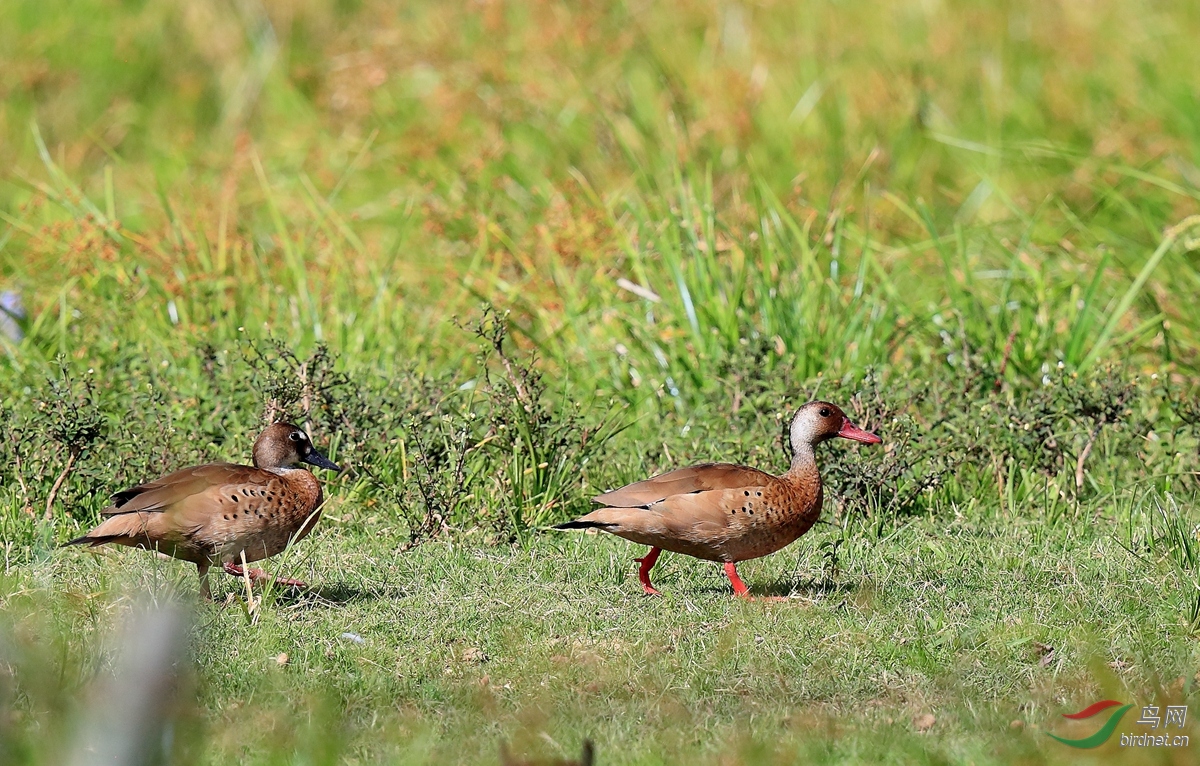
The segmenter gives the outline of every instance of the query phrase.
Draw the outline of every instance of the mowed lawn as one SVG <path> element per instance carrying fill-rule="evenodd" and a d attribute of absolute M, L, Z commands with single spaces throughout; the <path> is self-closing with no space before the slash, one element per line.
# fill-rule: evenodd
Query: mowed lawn
<path fill-rule="evenodd" d="M 1196 762 L 1197 747 L 1074 749 L 1049 737 L 1087 738 L 1101 721 L 1062 718 L 1104 698 L 1133 705 L 1116 732 L 1139 735 L 1142 706 L 1191 705 L 1185 736 L 1199 714 L 1200 546 L 1198 535 L 1200 304 L 1200 12 L 1190 4 L 1124 0 L 1055 3 L 926 1 L 615 4 L 313 0 L 151 2 L 8 0 L 0 11 L 0 294 L 0 425 L 0 763 L 63 763 L 131 647 L 120 631 L 145 606 L 184 603 L 189 625 L 162 747 L 174 764 L 501 763 L 501 744 L 533 763 L 575 756 L 590 737 L 600 764 Z M 729 461 L 782 471 L 788 415 L 816 396 L 838 402 L 883 445 L 824 444 L 817 455 L 827 481 L 823 522 L 790 548 L 740 567 L 753 592 L 789 597 L 781 603 L 736 601 L 718 566 L 666 553 L 653 573 L 663 599 L 643 596 L 633 561 L 645 549 L 605 535 L 547 529 L 585 512 L 594 493 L 698 461 Z M 265 420 L 287 416 L 346 471 L 322 476 L 328 503 L 316 533 L 263 566 L 312 588 L 247 595 L 244 582 L 214 574 L 214 603 L 198 601 L 194 567 L 139 551 L 57 547 L 96 523 L 109 494 L 189 464 L 246 460 Z"/>

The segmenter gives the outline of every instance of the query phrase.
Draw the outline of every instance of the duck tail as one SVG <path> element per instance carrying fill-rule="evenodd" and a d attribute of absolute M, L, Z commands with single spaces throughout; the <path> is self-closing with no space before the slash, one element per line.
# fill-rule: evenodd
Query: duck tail
<path fill-rule="evenodd" d="M 63 548 L 78 545 L 86 545 L 93 547 L 112 543 L 126 545 L 136 545 L 134 541 L 135 537 L 127 534 L 95 534 L 95 530 L 89 533 L 62 543 L 58 547 Z"/>
<path fill-rule="evenodd" d="M 85 534 L 61 544 L 60 548 L 75 545 L 89 545 L 93 547 L 110 543 L 129 545 L 137 545 L 135 541 L 146 537 L 146 530 L 143 520 L 138 517 L 142 514 L 121 514 L 108 518 Z"/>
<path fill-rule="evenodd" d="M 606 522 L 583 519 L 579 519 L 561 524 L 555 525 L 551 528 L 560 530 L 583 529 L 593 528 L 602 529 L 607 529 L 618 525 Z"/>
<path fill-rule="evenodd" d="M 77 545 L 89 544 L 94 547 L 111 541 L 110 537 L 93 537 L 87 534 L 62 543 L 58 547 L 62 548 Z"/>

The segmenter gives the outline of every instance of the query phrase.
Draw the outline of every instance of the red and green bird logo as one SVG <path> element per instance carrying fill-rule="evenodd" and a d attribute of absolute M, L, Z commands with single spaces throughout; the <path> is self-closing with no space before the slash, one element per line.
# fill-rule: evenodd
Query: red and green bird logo
<path fill-rule="evenodd" d="M 1101 700 L 1076 713 L 1068 714 L 1062 714 L 1064 718 L 1075 720 L 1083 720 L 1091 718 L 1110 708 L 1117 707 L 1100 729 L 1090 736 L 1078 739 L 1069 739 L 1052 734 L 1048 735 L 1062 743 L 1071 747 L 1082 749 L 1088 749 L 1098 747 L 1108 740 L 1124 715 L 1132 706 L 1132 704 L 1123 704 L 1114 700 Z"/>

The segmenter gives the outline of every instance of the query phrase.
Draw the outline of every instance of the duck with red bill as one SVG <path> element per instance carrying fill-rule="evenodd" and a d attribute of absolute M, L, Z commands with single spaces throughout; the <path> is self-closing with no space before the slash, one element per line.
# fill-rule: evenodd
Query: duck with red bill
<path fill-rule="evenodd" d="M 823 494 L 814 447 L 836 436 L 867 444 L 881 443 L 881 438 L 854 425 L 837 405 L 817 400 L 801 407 L 790 423 L 788 433 L 792 455 L 790 470 L 778 477 L 750 467 L 721 463 L 707 463 L 673 471 L 602 494 L 592 500 L 604 506 L 574 521 L 559 525 L 558 529 L 596 528 L 651 547 L 647 554 L 639 560 L 639 579 L 646 594 L 660 594 L 651 583 L 649 574 L 663 549 L 721 563 L 736 595 L 749 598 L 749 590 L 737 574 L 736 563 L 768 555 L 794 542 L 811 528 L 821 513 Z"/>

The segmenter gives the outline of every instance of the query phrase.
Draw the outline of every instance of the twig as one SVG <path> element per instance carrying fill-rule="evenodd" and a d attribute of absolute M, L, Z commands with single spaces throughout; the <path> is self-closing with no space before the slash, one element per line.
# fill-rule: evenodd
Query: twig
<path fill-rule="evenodd" d="M 23 479 L 22 470 L 22 462 L 19 454 L 14 454 L 14 460 L 16 477 L 22 493 L 24 502 L 23 505 L 23 510 L 28 516 L 33 516 L 34 514 L 29 498 L 28 488 Z"/>
<path fill-rule="evenodd" d="M 47 498 L 46 509 L 43 518 L 45 522 L 50 522 L 53 517 L 52 508 L 57 495 L 73 467 L 82 450 L 80 447 L 73 446 L 69 448 L 69 454 L 68 459 L 64 468 L 54 483 Z"/>
<path fill-rule="evenodd" d="M 277 412 L 280 408 L 276 397 L 270 397 L 267 401 L 264 414 L 264 425 L 272 425 L 275 421 Z"/>
<path fill-rule="evenodd" d="M 1103 424 L 1097 423 L 1092 430 L 1086 443 L 1078 458 L 1075 473 L 1075 482 L 1077 490 L 1081 490 L 1084 482 L 1084 465 L 1091 452 Z"/>
<path fill-rule="evenodd" d="M 533 402 L 521 378 L 515 371 L 511 361 L 505 353 L 503 348 L 504 340 L 508 336 L 507 311 L 502 315 L 493 308 L 487 306 L 483 317 L 474 331 L 477 336 L 487 341 L 492 347 L 496 355 L 500 360 L 519 400 L 528 412 L 532 412 Z M 493 323 L 489 332 L 486 323 L 490 314 Z"/>
<path fill-rule="evenodd" d="M 247 606 L 253 623 L 257 621 L 257 606 L 253 596 L 252 581 L 249 572 L 248 564 L 244 549 L 240 552 L 240 556 L 242 567 L 242 572 L 247 594 Z"/>
<path fill-rule="evenodd" d="M 1005 509 L 1005 485 L 1003 469 L 1003 459 L 996 461 L 996 479 L 998 491 L 1000 507 L 1002 511 Z"/>
<path fill-rule="evenodd" d="M 297 371 L 301 386 L 301 404 L 304 414 L 304 422 L 305 432 L 311 435 L 313 431 L 311 417 L 312 395 L 312 386 L 309 369 L 312 359 L 308 361 L 300 364 Z"/>
<path fill-rule="evenodd" d="M 528 393 L 520 379 L 514 371 L 511 363 L 506 354 L 497 346 L 497 355 L 505 369 L 507 375 L 524 407 L 529 410 L 532 406 Z"/>
<path fill-rule="evenodd" d="M 428 447 L 417 433 L 413 434 L 416 448 L 413 475 L 426 510 L 424 517 L 414 529 L 410 529 L 410 544 L 414 545 L 424 538 L 449 532 L 450 528 L 447 518 L 452 516 L 456 499 L 462 492 L 467 454 L 473 449 L 466 446 L 470 434 L 464 427 L 458 432 L 457 455 L 451 478 L 452 486 L 449 490 L 436 484 L 435 469 L 428 457 Z M 418 465 L 424 471 L 416 470 Z"/>
<path fill-rule="evenodd" d="M 622 277 L 615 280 L 618 287 L 653 303 L 658 303 L 662 300 L 660 296 L 649 289 Z"/>

